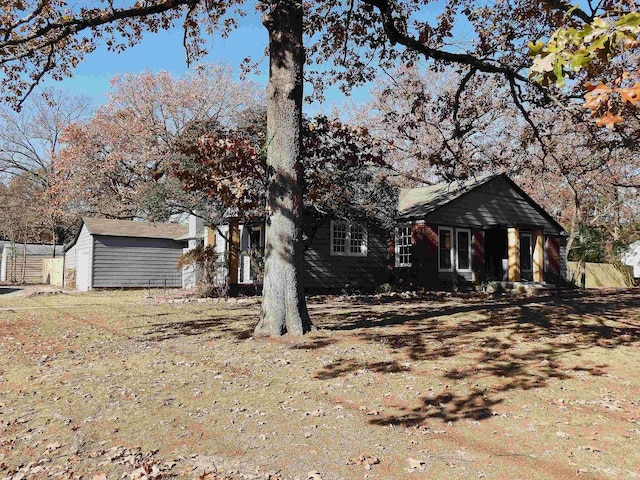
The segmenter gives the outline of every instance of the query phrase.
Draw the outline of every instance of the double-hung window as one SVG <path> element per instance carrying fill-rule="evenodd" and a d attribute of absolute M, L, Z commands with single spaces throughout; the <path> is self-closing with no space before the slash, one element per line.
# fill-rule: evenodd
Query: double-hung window
<path fill-rule="evenodd" d="M 438 262 L 440 271 L 470 271 L 472 260 L 472 238 L 470 229 L 455 229 L 451 227 L 439 227 Z"/>
<path fill-rule="evenodd" d="M 335 221 L 331 221 L 330 228 L 331 232 L 330 245 L 330 251 L 331 255 L 344 256 L 367 256 L 367 229 L 361 226 L 347 222 Z"/>
<path fill-rule="evenodd" d="M 411 267 L 412 243 L 412 228 L 410 224 L 398 226 L 396 229 L 395 242 L 395 263 L 396 267 Z"/>

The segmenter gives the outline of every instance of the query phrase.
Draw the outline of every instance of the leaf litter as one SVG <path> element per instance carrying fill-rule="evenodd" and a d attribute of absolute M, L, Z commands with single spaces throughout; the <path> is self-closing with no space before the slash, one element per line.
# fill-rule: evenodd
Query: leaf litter
<path fill-rule="evenodd" d="M 390 299 L 370 297 L 313 298 L 308 306 L 319 331 L 302 339 L 254 341 L 250 335 L 260 307 L 256 301 L 179 304 L 151 303 L 138 292 L 101 292 L 66 296 L 65 303 L 78 303 L 74 309 L 57 309 L 55 295 L 10 300 L 18 309 L 2 311 L 0 332 L 0 478 L 131 478 L 273 479 L 410 478 L 428 473 L 429 478 L 491 478 L 517 475 L 538 478 L 576 476 L 639 478 L 637 453 L 632 444 L 640 432 L 638 328 L 631 319 L 640 318 L 636 291 L 589 294 L 577 298 L 525 299 L 500 302 L 443 295 Z"/>

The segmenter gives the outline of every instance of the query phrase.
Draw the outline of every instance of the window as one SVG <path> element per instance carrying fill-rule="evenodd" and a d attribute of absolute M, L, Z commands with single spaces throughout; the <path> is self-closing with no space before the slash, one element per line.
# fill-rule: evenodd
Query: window
<path fill-rule="evenodd" d="M 412 229 L 411 225 L 404 225 L 396 228 L 395 249 L 395 263 L 397 267 L 411 267 Z"/>
<path fill-rule="evenodd" d="M 456 271 L 470 271 L 472 259 L 471 255 L 472 253 L 471 243 L 472 239 L 470 230 L 466 229 L 455 229 L 455 238 L 454 235 L 454 229 L 450 227 L 439 227 L 439 243 L 438 247 L 439 271 L 452 271 L 455 265 Z"/>
<path fill-rule="evenodd" d="M 453 228 L 441 227 L 439 229 L 439 245 L 438 249 L 439 259 L 439 270 L 452 270 L 453 260 L 453 247 L 452 236 Z"/>
<path fill-rule="evenodd" d="M 330 230 L 331 228 L 331 237 L 330 242 L 331 248 L 330 255 L 355 256 L 367 256 L 367 232 L 365 228 L 359 225 L 356 225 L 345 222 L 331 221 Z"/>
<path fill-rule="evenodd" d="M 456 229 L 456 255 L 457 271 L 467 271 L 471 270 L 471 233 L 469 230 L 461 229 Z"/>
<path fill-rule="evenodd" d="M 521 272 L 528 272 L 532 271 L 532 235 L 528 233 L 523 233 L 525 234 L 520 234 L 520 264 Z"/>

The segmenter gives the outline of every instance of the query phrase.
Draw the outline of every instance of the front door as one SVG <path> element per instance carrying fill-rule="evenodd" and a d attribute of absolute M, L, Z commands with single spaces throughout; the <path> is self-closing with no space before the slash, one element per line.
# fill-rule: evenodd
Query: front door
<path fill-rule="evenodd" d="M 490 280 L 504 280 L 507 272 L 507 254 L 508 250 L 507 239 L 507 229 L 489 229 L 485 230 L 485 239 L 484 243 L 485 251 L 485 265 L 486 273 L 485 277 Z"/>

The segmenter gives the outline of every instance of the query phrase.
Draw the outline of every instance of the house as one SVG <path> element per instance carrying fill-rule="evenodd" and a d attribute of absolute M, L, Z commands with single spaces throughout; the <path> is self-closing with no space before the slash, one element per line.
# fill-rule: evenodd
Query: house
<path fill-rule="evenodd" d="M 77 235 L 65 250 L 65 286 L 83 291 L 95 288 L 130 288 L 167 285 L 173 287 L 182 287 L 182 272 L 176 269 L 178 260 L 187 246 L 188 226 L 181 224 L 165 224 L 83 217 Z"/>
<path fill-rule="evenodd" d="M 446 183 L 426 187 L 404 190 L 400 193 L 394 253 L 395 275 L 397 279 L 429 286 L 434 286 L 455 282 L 481 282 L 489 280 L 508 281 L 526 281 L 555 283 L 562 280 L 566 269 L 565 236 L 563 228 L 507 176 L 502 174 L 462 182 Z"/>
<path fill-rule="evenodd" d="M 636 279 L 640 279 L 640 241 L 636 241 L 630 245 L 628 250 L 622 257 L 622 263 L 633 268 L 633 277 Z"/>
<path fill-rule="evenodd" d="M 489 280 L 518 282 L 523 281 L 556 283 L 565 277 L 566 263 L 564 229 L 507 176 L 503 174 L 448 184 L 441 184 L 402 191 L 399 200 L 395 246 L 395 274 L 398 279 L 425 285 L 433 286 L 454 282 L 481 282 Z"/>
<path fill-rule="evenodd" d="M 218 284 L 227 283 L 234 286 L 243 287 L 253 287 L 251 290 L 262 283 L 260 261 L 264 247 L 264 225 L 260 222 L 241 222 L 235 217 L 229 217 L 219 224 L 205 227 L 201 218 L 190 215 L 189 220 L 189 248 L 194 248 L 199 241 L 204 245 L 213 247 L 219 256 L 220 264 L 216 273 L 216 280 Z M 200 277 L 200 273 L 196 270 L 193 275 L 191 269 L 187 269 L 188 279 L 185 283 L 185 288 L 191 288 Z"/>
<path fill-rule="evenodd" d="M 2 257 L 0 268 L 0 281 L 5 282 L 27 283 L 36 284 L 43 283 L 43 261 L 54 257 L 54 252 L 56 257 L 62 257 L 64 250 L 62 245 L 56 245 L 54 250 L 54 246 L 47 244 L 13 244 L 5 241 L 1 251 Z"/>
<path fill-rule="evenodd" d="M 360 224 L 336 219 L 327 218 L 314 228 L 305 249 L 303 281 L 307 291 L 372 290 L 389 281 L 406 286 L 436 288 L 462 282 L 479 283 L 490 280 L 543 282 L 556 283 L 562 280 L 566 269 L 564 232 L 561 226 L 506 175 L 492 175 L 463 182 L 445 183 L 432 186 L 401 190 L 399 197 L 395 232 L 390 232 L 374 222 Z M 213 234 L 208 233 L 205 243 L 215 245 L 220 254 L 229 253 L 229 284 L 252 284 L 260 281 L 252 272 L 249 251 L 264 246 L 264 231 L 262 225 L 243 225 L 235 218 L 217 227 Z"/>

